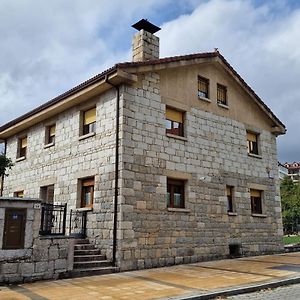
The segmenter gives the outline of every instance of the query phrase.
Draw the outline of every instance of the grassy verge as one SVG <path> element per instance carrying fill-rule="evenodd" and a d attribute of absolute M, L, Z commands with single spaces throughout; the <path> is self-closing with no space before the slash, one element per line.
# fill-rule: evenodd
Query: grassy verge
<path fill-rule="evenodd" d="M 290 236 L 284 236 L 283 239 L 283 243 L 286 245 L 291 244 L 295 244 L 300 243 L 300 235 L 292 235 Z"/>

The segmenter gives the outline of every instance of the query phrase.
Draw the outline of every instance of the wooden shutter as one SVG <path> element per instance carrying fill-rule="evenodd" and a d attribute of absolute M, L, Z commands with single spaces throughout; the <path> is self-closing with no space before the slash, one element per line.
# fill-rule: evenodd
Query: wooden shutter
<path fill-rule="evenodd" d="M 84 125 L 87 125 L 95 122 L 96 120 L 96 108 L 93 108 L 89 110 L 84 112 Z"/>
<path fill-rule="evenodd" d="M 21 148 L 26 148 L 27 146 L 27 137 L 22 139 L 21 140 Z"/>
<path fill-rule="evenodd" d="M 253 133 L 249 132 L 247 132 L 247 140 L 253 142 L 257 142 L 257 135 Z"/>
<path fill-rule="evenodd" d="M 179 111 L 169 108 L 167 108 L 166 111 L 166 119 L 180 123 L 183 123 L 183 113 Z"/>
<path fill-rule="evenodd" d="M 50 136 L 55 136 L 56 132 L 56 127 L 57 126 L 54 125 L 50 126 L 49 133 Z"/>
<path fill-rule="evenodd" d="M 260 199 L 261 195 L 261 191 L 259 190 L 258 190 L 251 189 L 250 192 L 251 197 L 259 197 Z"/>
<path fill-rule="evenodd" d="M 232 187 L 230 186 L 226 186 L 226 190 L 227 196 L 230 196 L 231 198 L 232 194 Z"/>

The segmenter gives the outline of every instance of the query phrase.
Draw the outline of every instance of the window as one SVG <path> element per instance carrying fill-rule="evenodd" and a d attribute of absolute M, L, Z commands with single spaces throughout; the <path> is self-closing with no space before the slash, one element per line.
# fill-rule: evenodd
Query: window
<path fill-rule="evenodd" d="M 40 197 L 43 201 L 43 203 L 52 204 L 54 203 L 54 185 L 48 185 L 50 186 L 45 186 L 40 188 Z"/>
<path fill-rule="evenodd" d="M 93 206 L 94 196 L 94 177 L 90 178 L 89 178 L 81 180 L 81 207 L 91 207 Z"/>
<path fill-rule="evenodd" d="M 17 157 L 20 158 L 24 158 L 26 157 L 27 147 L 27 137 L 25 137 L 20 139 L 19 140 L 18 154 Z"/>
<path fill-rule="evenodd" d="M 253 133 L 251 132 L 247 132 L 247 141 L 248 153 L 257 155 L 259 154 L 258 149 L 258 134 Z"/>
<path fill-rule="evenodd" d="M 217 84 L 217 103 L 220 104 L 228 106 L 227 101 L 227 88 L 224 86 L 220 84 Z"/>
<path fill-rule="evenodd" d="M 166 132 L 170 134 L 181 136 L 183 136 L 184 130 L 183 132 L 184 118 L 184 113 L 170 108 L 167 108 L 166 111 Z"/>
<path fill-rule="evenodd" d="M 262 214 L 262 191 L 253 189 L 250 189 L 251 205 L 251 213 L 254 214 Z"/>
<path fill-rule="evenodd" d="M 14 197 L 23 198 L 24 198 L 24 191 L 18 191 L 14 192 Z"/>
<path fill-rule="evenodd" d="M 233 186 L 226 186 L 227 202 L 227 212 L 234 212 L 233 202 L 233 198 L 234 188 Z"/>
<path fill-rule="evenodd" d="M 83 135 L 84 135 L 95 132 L 96 126 L 96 108 L 93 108 L 88 110 L 84 112 L 83 113 L 83 132 L 82 130 Z"/>
<path fill-rule="evenodd" d="M 167 182 L 167 207 L 172 208 L 184 208 L 184 188 L 185 182 L 182 180 L 169 179 L 168 177 Z"/>
<path fill-rule="evenodd" d="M 200 76 L 198 76 L 198 97 L 209 98 L 209 80 Z"/>
<path fill-rule="evenodd" d="M 56 127 L 55 123 L 54 125 L 53 125 L 46 127 L 46 144 L 55 144 Z"/>

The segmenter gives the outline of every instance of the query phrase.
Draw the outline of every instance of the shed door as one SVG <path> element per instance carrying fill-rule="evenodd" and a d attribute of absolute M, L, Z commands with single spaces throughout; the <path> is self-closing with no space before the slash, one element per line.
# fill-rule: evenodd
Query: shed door
<path fill-rule="evenodd" d="M 3 249 L 23 249 L 24 247 L 25 228 L 26 220 L 26 209 L 24 209 L 6 208 L 5 215 L 4 235 L 3 238 Z"/>

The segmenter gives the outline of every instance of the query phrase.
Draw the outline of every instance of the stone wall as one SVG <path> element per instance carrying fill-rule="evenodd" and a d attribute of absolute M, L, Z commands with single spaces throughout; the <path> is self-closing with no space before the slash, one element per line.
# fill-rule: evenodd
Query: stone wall
<path fill-rule="evenodd" d="M 59 204 L 67 203 L 67 210 L 80 208 L 79 179 L 91 176 L 95 176 L 94 208 L 88 212 L 87 234 L 91 241 L 101 248 L 111 258 L 112 232 L 113 225 L 112 218 L 114 189 L 115 137 L 115 89 L 111 89 L 99 96 L 90 99 L 82 105 L 78 105 L 59 114 L 46 122 L 40 123 L 20 134 L 7 139 L 7 156 L 13 159 L 15 165 L 9 172 L 9 176 L 5 178 L 4 196 L 12 196 L 15 191 L 23 190 L 26 197 L 40 198 L 40 187 L 54 184 L 54 201 Z M 96 134 L 80 140 L 80 112 L 96 105 Z M 28 140 L 27 156 L 26 160 L 16 162 L 17 140 L 21 134 L 27 134 Z M 45 126 L 56 123 L 56 130 L 55 145 L 45 149 Z"/>
<path fill-rule="evenodd" d="M 121 270 L 155 267 L 180 263 L 186 263 L 229 256 L 229 244 L 239 244 L 243 255 L 250 255 L 282 251 L 282 230 L 280 201 L 277 172 L 273 172 L 271 177 L 267 172 L 267 167 L 277 171 L 276 136 L 260 128 L 255 128 L 260 134 L 261 157 L 252 157 L 247 155 L 246 131 L 250 127 L 240 122 L 195 108 L 185 114 L 185 138 L 179 138 L 165 135 L 165 104 L 161 102 L 159 76 L 156 72 L 140 75 L 140 88 L 127 87 L 124 93 L 123 116 L 124 120 L 122 148 L 122 169 L 121 173 L 122 183 L 121 193 L 122 197 L 119 249 L 119 259 Z M 186 180 L 185 191 L 185 209 L 170 209 L 166 208 L 167 177 Z M 263 214 L 259 216 L 251 215 L 250 188 L 263 189 Z M 227 211 L 226 185 L 235 186 L 235 214 L 229 215 Z"/>
<path fill-rule="evenodd" d="M 46 279 L 57 279 L 73 269 L 74 239 L 69 237 L 43 237 L 39 236 L 41 210 L 40 212 L 40 200 L 25 199 L 21 200 L 17 198 L 0 198 L 0 283 L 10 283 L 25 282 Z M 15 249 L 11 250 L 3 249 L 3 236 L 5 213 L 5 208 L 27 208 L 26 216 L 27 215 L 25 231 L 24 249 Z"/>

